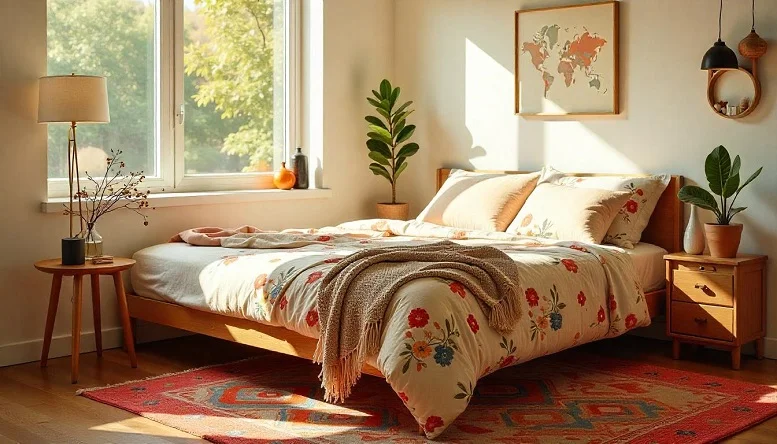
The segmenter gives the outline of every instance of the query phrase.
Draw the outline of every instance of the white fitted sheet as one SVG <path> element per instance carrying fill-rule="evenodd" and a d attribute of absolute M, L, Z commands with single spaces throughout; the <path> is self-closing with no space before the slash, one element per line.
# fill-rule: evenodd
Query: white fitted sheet
<path fill-rule="evenodd" d="M 209 311 L 200 282 L 200 273 L 210 264 L 229 256 L 249 253 L 252 250 L 238 250 L 231 248 L 191 246 L 185 243 L 167 243 L 146 248 L 137 252 L 133 257 L 138 263 L 131 269 L 131 281 L 134 294 L 147 298 L 174 303 L 192 308 Z M 633 250 L 624 250 L 632 259 L 638 276 L 645 292 L 661 289 L 665 286 L 665 267 L 663 257 L 668 252 L 660 247 L 646 243 L 638 243 Z"/>
<path fill-rule="evenodd" d="M 630 250 L 626 249 L 626 253 L 631 257 L 635 267 L 636 273 L 645 292 L 655 291 L 665 287 L 665 264 L 663 256 L 668 253 L 665 249 L 652 244 L 640 242 L 636 244 L 634 248 Z"/>

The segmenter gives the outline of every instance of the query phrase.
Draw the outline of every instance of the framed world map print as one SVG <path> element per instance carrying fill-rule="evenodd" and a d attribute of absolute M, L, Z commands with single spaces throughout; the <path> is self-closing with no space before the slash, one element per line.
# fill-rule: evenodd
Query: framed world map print
<path fill-rule="evenodd" d="M 619 4 L 616 0 L 600 3 L 519 11 L 515 12 L 515 87 L 516 113 L 525 116 L 593 115 L 619 114 Z"/>

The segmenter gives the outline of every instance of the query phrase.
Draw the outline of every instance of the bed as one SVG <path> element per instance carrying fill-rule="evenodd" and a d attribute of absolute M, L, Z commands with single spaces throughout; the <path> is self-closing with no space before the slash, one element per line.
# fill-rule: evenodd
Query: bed
<path fill-rule="evenodd" d="M 139 261 L 132 274 L 133 293 L 127 296 L 131 317 L 309 359 L 313 357 L 317 342 L 315 298 L 293 296 L 314 293 L 316 283 L 336 258 L 358 249 L 390 243 L 409 245 L 452 237 L 464 243 L 495 245 L 526 266 L 525 286 L 526 306 L 520 330 L 513 335 L 501 335 L 489 329 L 469 291 L 454 282 L 428 281 L 424 292 L 436 295 L 433 302 L 418 289 L 398 292 L 389 310 L 397 315 L 386 321 L 382 352 L 369 358 L 362 372 L 385 378 L 410 409 L 429 439 L 438 436 L 466 407 L 477 379 L 493 371 L 586 342 L 617 335 L 646 323 L 663 312 L 665 293 L 662 287 L 663 254 L 680 250 L 682 207 L 676 196 L 683 178 L 673 176 L 657 205 L 640 244 L 626 255 L 618 248 L 579 245 L 575 243 L 520 241 L 496 234 L 480 235 L 407 222 L 359 221 L 316 232 L 326 241 L 304 253 L 211 247 L 195 247 L 185 244 L 164 244 L 139 251 L 134 258 Z M 368 236 L 359 241 L 360 245 L 325 245 L 330 232 L 393 233 L 392 237 Z M 276 292 L 271 282 L 285 279 L 304 262 L 304 273 L 297 273 L 284 294 Z M 425 394 L 450 392 L 451 400 L 441 405 L 419 399 Z M 609 287 L 614 294 L 628 294 L 630 299 L 617 299 L 596 289 Z M 438 190 L 450 171 L 441 168 L 436 174 Z M 440 295 L 451 296 L 443 304 L 438 301 Z"/>

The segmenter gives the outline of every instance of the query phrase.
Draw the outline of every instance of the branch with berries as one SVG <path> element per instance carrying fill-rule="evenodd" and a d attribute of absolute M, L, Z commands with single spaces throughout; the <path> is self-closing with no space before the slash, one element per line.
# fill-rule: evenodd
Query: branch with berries
<path fill-rule="evenodd" d="M 119 210 L 129 210 L 142 217 L 144 226 L 148 225 L 148 218 L 144 211 L 150 208 L 148 198 L 150 191 L 142 191 L 138 189 L 146 177 L 143 171 L 124 173 L 125 163 L 120 159 L 122 151 L 110 150 L 111 156 L 106 159 L 106 171 L 102 178 L 95 178 L 85 171 L 86 179 L 93 184 L 93 189 L 88 191 L 86 185 L 76 192 L 73 198 L 82 200 L 85 209 L 82 211 L 66 207 L 64 214 L 77 216 L 91 229 L 96 224 L 97 220 L 106 214 Z"/>

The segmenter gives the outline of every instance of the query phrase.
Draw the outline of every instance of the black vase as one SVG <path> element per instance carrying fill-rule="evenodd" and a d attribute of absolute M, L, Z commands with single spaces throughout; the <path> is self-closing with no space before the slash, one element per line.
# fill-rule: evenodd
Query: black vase
<path fill-rule="evenodd" d="M 298 147 L 295 154 L 292 157 L 292 170 L 296 178 L 294 186 L 295 189 L 307 189 L 309 186 L 308 165 L 307 158 L 302 152 L 302 148 Z"/>
<path fill-rule="evenodd" d="M 83 265 L 85 262 L 85 238 L 73 237 L 71 238 L 63 238 L 61 244 L 61 251 L 62 265 Z"/>

